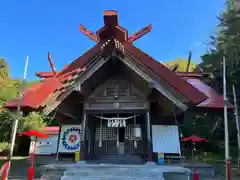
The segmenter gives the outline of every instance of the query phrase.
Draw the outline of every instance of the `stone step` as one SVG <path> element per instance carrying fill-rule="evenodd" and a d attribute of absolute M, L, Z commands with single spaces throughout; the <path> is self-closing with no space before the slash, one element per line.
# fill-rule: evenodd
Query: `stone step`
<path fill-rule="evenodd" d="M 60 180 L 164 180 L 164 178 L 154 178 L 154 179 L 151 177 L 144 177 L 140 178 L 130 177 L 102 177 L 98 176 L 94 177 L 81 177 L 77 176 L 75 177 L 64 177 Z"/>
<path fill-rule="evenodd" d="M 102 164 L 126 164 L 139 165 L 144 164 L 144 160 L 140 156 L 134 155 L 123 155 L 121 156 L 103 156 L 97 159 L 90 161 L 89 162 L 89 163 Z"/>
<path fill-rule="evenodd" d="M 76 164 L 56 164 L 45 169 L 44 173 L 42 175 L 41 180 L 78 180 L 76 179 L 85 180 L 127 180 L 184 180 L 188 180 L 189 174 L 190 176 L 189 180 L 192 180 L 192 176 L 190 171 L 180 166 L 171 166 L 150 164 L 142 165 L 122 165 L 124 164 L 119 165 L 108 164 L 103 165 L 78 163 Z M 220 179 L 212 176 L 212 174 L 208 175 L 204 174 L 206 175 L 200 174 L 200 180 L 220 180 Z"/>
<path fill-rule="evenodd" d="M 165 171 L 169 171 L 173 168 L 178 172 L 180 168 L 182 172 L 183 173 L 178 176 L 177 175 L 177 180 L 186 180 L 188 171 L 181 167 L 167 167 L 163 167 L 155 165 L 151 165 L 134 166 L 126 165 L 126 167 L 124 167 L 124 165 L 119 166 L 115 165 L 97 165 L 93 166 L 85 165 L 87 166 L 72 167 L 66 170 L 61 180 L 75 180 L 79 179 L 86 180 L 92 180 L 96 179 L 101 180 L 107 179 L 105 180 L 160 180 L 164 180 L 163 173 Z"/>
<path fill-rule="evenodd" d="M 60 180 L 66 170 L 66 168 L 53 167 L 49 167 L 49 166 L 47 167 L 43 167 L 41 170 L 41 175 L 39 179 L 42 180 Z"/>

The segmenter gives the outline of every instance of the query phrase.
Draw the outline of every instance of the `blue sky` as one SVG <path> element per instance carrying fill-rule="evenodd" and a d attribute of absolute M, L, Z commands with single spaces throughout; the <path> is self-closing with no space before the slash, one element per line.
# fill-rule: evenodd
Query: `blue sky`
<path fill-rule="evenodd" d="M 121 1 L 107 0 L 84 1 L 78 0 L 0 0 L 1 13 L 0 20 L 1 25 L 0 32 L 0 57 L 5 57 L 10 65 L 11 75 L 14 77 L 22 77 L 23 75 L 25 56 L 29 55 L 29 65 L 27 79 L 31 80 L 36 78 L 34 73 L 38 71 L 50 71 L 50 67 L 47 60 L 47 52 L 50 51 L 57 70 L 59 70 L 66 64 L 68 64 L 84 53 L 88 49 L 94 45 L 92 41 L 79 32 L 79 24 L 83 24 L 94 32 L 103 25 L 103 17 L 102 15 L 104 10 L 117 10 L 119 14 L 119 21 L 122 26 L 128 30 L 130 34 L 147 25 L 152 23 L 153 28 L 151 32 L 136 42 L 135 45 L 156 59 L 165 62 L 169 60 L 173 60 L 179 57 L 187 57 L 189 50 L 193 49 L 193 59 L 197 62 L 201 62 L 199 56 L 206 50 L 206 46 L 196 47 L 202 42 L 206 41 L 210 35 L 214 35 L 218 22 L 217 17 L 224 7 L 224 0 L 150 0 L 146 1 L 134 0 L 119 0 Z"/>

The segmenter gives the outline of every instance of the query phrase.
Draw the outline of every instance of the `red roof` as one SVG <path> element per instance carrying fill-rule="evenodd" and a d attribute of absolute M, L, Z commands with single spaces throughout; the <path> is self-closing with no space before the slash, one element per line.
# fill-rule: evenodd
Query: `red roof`
<path fill-rule="evenodd" d="M 53 93 L 57 88 L 61 87 L 62 83 L 61 82 L 58 78 L 54 77 L 47 79 L 37 84 L 33 85 L 33 87 L 28 88 L 24 93 L 22 102 L 22 106 L 25 107 L 29 107 L 37 109 L 46 99 L 49 95 Z M 18 99 L 16 99 L 7 103 L 6 103 L 5 107 L 13 107 L 17 105 L 18 101 Z"/>
<path fill-rule="evenodd" d="M 59 128 L 60 130 L 59 126 L 46 126 L 48 127 L 44 127 L 43 132 L 48 135 L 55 135 L 59 134 Z"/>
<path fill-rule="evenodd" d="M 177 74 L 169 69 L 165 66 L 143 52 L 139 49 L 132 45 L 132 42 L 137 39 L 145 33 L 146 29 L 142 29 L 140 33 L 135 33 L 135 35 L 131 37 L 131 41 L 128 41 L 128 32 L 118 24 L 117 19 L 118 21 L 117 13 L 112 11 L 108 11 L 104 13 L 104 26 L 97 31 L 97 36 L 81 27 L 81 30 L 92 39 L 98 43 L 84 54 L 78 58 L 60 72 L 53 76 L 53 74 L 49 73 L 40 73 L 41 76 L 47 78 L 41 82 L 26 90 L 23 97 L 23 101 L 22 106 L 34 108 L 38 108 L 43 105 L 45 100 L 55 91 L 62 87 L 65 80 L 71 79 L 72 72 L 81 70 L 83 71 L 88 62 L 95 56 L 101 54 L 113 52 L 107 47 L 104 48 L 109 50 L 102 52 L 101 45 L 113 37 L 121 42 L 124 47 L 124 53 L 132 56 L 135 61 L 143 66 L 161 79 L 164 83 L 172 88 L 177 92 L 189 100 L 189 102 L 195 105 L 199 104 L 206 105 L 206 101 L 210 102 L 220 102 L 209 98 L 210 98 L 208 93 L 194 84 L 195 83 L 188 82 L 183 78 L 181 74 Z M 5 107 L 17 107 L 17 100 L 14 100 L 7 103 Z M 204 84 L 206 89 L 210 87 Z M 219 96 L 215 95 L 214 98 Z M 150 27 L 148 26 L 148 32 Z M 217 107 L 217 103 L 216 103 L 215 107 Z"/>
<path fill-rule="evenodd" d="M 160 63 L 145 53 L 141 51 L 141 50 L 130 44 L 127 43 L 124 45 L 127 51 L 131 53 L 131 55 L 135 57 L 137 62 L 138 61 L 154 72 L 157 75 L 166 83 L 169 85 L 178 92 L 189 100 L 192 104 L 197 104 L 207 99 L 207 98 L 204 93 L 203 93 L 199 91 L 184 80 L 179 77 L 176 73 L 170 70 L 164 65 Z"/>
<path fill-rule="evenodd" d="M 204 101 L 197 105 L 197 107 L 215 108 L 222 108 L 224 107 L 224 103 L 223 96 L 217 93 L 213 88 L 208 85 L 207 85 L 200 80 L 201 79 L 194 78 L 191 78 L 187 79 L 188 84 L 189 83 L 194 87 L 205 94 L 207 97 L 208 95 L 208 99 Z M 233 106 L 231 105 L 229 105 L 229 108 L 233 108 Z"/>

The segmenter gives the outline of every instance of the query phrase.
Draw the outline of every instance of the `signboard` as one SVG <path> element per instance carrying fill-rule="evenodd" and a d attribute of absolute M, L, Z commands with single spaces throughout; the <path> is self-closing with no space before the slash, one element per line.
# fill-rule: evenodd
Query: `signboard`
<path fill-rule="evenodd" d="M 180 142 L 179 135 L 178 126 L 170 126 L 156 125 L 152 125 L 152 138 L 153 148 L 153 152 L 170 153 L 174 153 L 181 154 L 180 146 Z"/>
<path fill-rule="evenodd" d="M 59 152 L 70 153 L 74 152 L 78 150 L 80 150 L 80 143 L 82 131 L 82 126 L 80 125 L 62 125 L 60 136 L 59 147 Z"/>
<path fill-rule="evenodd" d="M 36 142 L 36 150 L 35 154 L 38 155 L 46 155 L 55 154 L 57 149 L 57 143 L 58 135 L 48 135 L 48 138 L 37 138 L 37 140 L 34 139 L 36 138 L 31 138 L 31 141 L 29 153 L 33 153 L 35 144 Z"/>

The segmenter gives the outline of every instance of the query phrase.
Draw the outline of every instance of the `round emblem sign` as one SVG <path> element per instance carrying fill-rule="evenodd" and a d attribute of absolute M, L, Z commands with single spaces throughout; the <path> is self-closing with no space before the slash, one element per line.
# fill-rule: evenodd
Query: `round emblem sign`
<path fill-rule="evenodd" d="M 66 129 L 63 133 L 62 141 L 63 147 L 67 149 L 68 150 L 76 150 L 80 148 L 80 136 L 81 130 L 79 128 L 74 127 Z"/>

